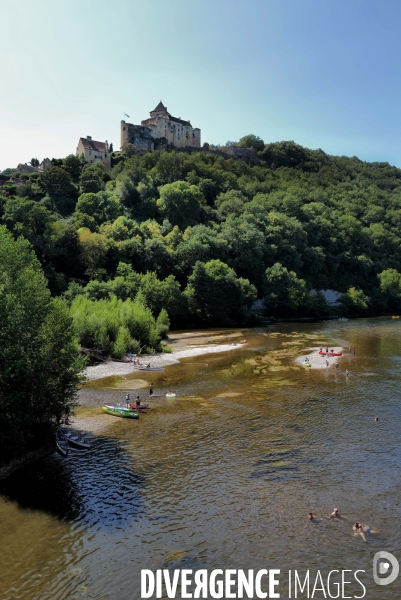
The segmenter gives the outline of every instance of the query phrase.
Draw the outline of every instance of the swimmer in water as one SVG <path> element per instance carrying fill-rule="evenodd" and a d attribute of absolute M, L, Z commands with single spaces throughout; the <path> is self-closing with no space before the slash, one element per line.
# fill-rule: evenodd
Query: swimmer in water
<path fill-rule="evenodd" d="M 311 512 L 308 515 L 308 520 L 311 522 L 316 523 L 320 523 L 321 521 L 322 520 L 317 517 Z"/>
<path fill-rule="evenodd" d="M 367 543 L 366 535 L 369 534 L 373 534 L 373 535 L 378 533 L 378 531 L 376 530 L 371 529 L 371 527 L 367 525 L 364 525 L 356 521 L 353 526 L 353 529 L 355 533 L 353 535 L 355 536 L 360 535 L 365 543 L 366 541 Z"/>
<path fill-rule="evenodd" d="M 350 371 L 346 370 L 346 376 L 349 376 L 349 372 Z"/>
<path fill-rule="evenodd" d="M 374 420 L 376 421 L 374 422 L 379 422 L 379 418 L 377 417 L 376 416 Z"/>
<path fill-rule="evenodd" d="M 329 518 L 341 518 L 341 516 L 337 508 L 334 508 L 334 509 Z"/>

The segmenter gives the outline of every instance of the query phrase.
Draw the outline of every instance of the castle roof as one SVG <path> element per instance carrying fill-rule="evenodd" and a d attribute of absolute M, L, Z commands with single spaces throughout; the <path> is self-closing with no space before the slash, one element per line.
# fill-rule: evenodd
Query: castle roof
<path fill-rule="evenodd" d="M 168 118 L 172 121 L 183 125 L 186 126 L 191 126 L 191 123 L 188 121 L 187 121 L 174 117 L 168 113 Z"/>
<path fill-rule="evenodd" d="M 168 112 L 166 108 L 161 101 L 160 101 L 154 110 L 150 112 L 150 118 L 142 121 L 142 125 L 156 125 L 158 118 L 164 118 L 178 124 L 185 126 L 192 127 L 190 121 L 186 121 L 179 118 L 174 117 Z"/>
<path fill-rule="evenodd" d="M 80 141 L 85 149 L 93 150 L 95 151 L 108 153 L 108 149 L 105 142 L 96 141 L 92 140 L 88 140 L 87 138 L 82 138 L 81 136 Z"/>
<path fill-rule="evenodd" d="M 142 125 L 156 125 L 157 123 L 158 118 L 164 118 L 176 123 L 186 126 L 192 127 L 191 123 L 188 121 L 183 120 L 172 116 L 170 113 L 166 112 L 166 114 L 162 116 L 158 115 L 156 115 L 148 119 L 141 121 Z"/>
<path fill-rule="evenodd" d="M 160 101 L 158 105 L 156 107 L 152 112 L 154 112 L 162 110 L 166 110 L 166 108 L 161 101 Z"/>

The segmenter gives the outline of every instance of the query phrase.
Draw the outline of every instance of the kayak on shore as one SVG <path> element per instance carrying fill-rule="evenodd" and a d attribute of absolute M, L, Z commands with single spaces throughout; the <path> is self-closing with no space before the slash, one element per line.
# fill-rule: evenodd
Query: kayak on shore
<path fill-rule="evenodd" d="M 60 428 L 65 437 L 66 442 L 70 445 L 76 448 L 81 449 L 89 449 L 90 445 L 83 437 L 81 438 L 78 436 L 74 436 L 72 432 L 64 428 Z"/>
<path fill-rule="evenodd" d="M 60 427 L 56 431 L 56 446 L 59 453 L 64 457 L 66 457 L 68 453 L 68 444 L 66 440 L 65 436 Z"/>
<path fill-rule="evenodd" d="M 342 353 L 333 353 L 319 352 L 319 355 L 326 357 L 331 357 L 342 356 Z"/>
<path fill-rule="evenodd" d="M 138 419 L 140 415 L 132 411 L 134 410 L 125 408 L 125 407 L 117 405 L 104 405 L 102 408 L 103 411 L 113 416 L 125 418 L 131 418 Z"/>

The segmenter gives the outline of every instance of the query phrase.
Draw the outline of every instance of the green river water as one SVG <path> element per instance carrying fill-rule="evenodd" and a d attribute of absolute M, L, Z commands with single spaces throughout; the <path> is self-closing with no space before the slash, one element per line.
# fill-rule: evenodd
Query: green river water
<path fill-rule="evenodd" d="M 284 324 L 242 331 L 248 345 L 225 353 L 197 356 L 166 368 L 164 372 L 140 375 L 154 384 L 156 395 L 150 410 L 136 421 L 109 417 L 111 426 L 92 437 L 90 451 L 71 451 L 66 460 L 56 454 L 26 467 L 0 483 L 0 600 L 63 600 L 67 599 L 128 600 L 140 599 L 140 569 L 249 569 L 278 568 L 285 574 L 290 569 L 327 573 L 332 569 L 366 570 L 361 578 L 367 588 L 366 599 L 401 599 L 401 578 L 387 586 L 375 586 L 372 576 L 373 555 L 383 549 L 393 553 L 401 562 L 401 452 L 400 437 L 401 321 L 384 318 L 339 322 Z M 87 415 L 98 414 L 103 401 L 124 401 L 124 384 L 134 396 L 136 373 L 123 384 L 120 377 L 84 387 L 80 395 Z M 345 354 L 339 361 L 339 369 L 308 369 L 294 365 L 294 358 L 309 347 L 323 344 L 356 347 L 356 356 Z M 379 531 L 364 540 L 353 536 L 352 524 L 356 519 Z M 352 583 L 346 588 L 350 597 L 361 594 L 361 587 Z M 345 520 L 327 519 L 334 507 L 338 507 Z M 285 576 L 279 588 L 282 598 L 288 598 Z M 311 510 L 321 519 L 313 524 L 307 521 Z M 178 398 L 167 400 L 164 394 L 173 388 Z M 324 598 L 323 591 L 313 597 Z"/>

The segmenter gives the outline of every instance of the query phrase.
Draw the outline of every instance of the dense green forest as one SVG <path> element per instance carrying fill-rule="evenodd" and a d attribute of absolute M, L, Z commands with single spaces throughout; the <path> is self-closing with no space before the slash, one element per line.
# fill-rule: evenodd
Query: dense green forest
<path fill-rule="evenodd" d="M 81 158 L 71 155 L 62 160 L 52 160 L 52 166 L 42 173 L 10 174 L 10 180 L 0 190 L 0 220 L 17 240 L 22 236 L 30 242 L 40 262 L 52 295 L 62 297 L 69 304 L 80 343 L 89 347 L 98 347 L 117 357 L 128 349 L 157 348 L 168 327 L 222 325 L 250 321 L 250 308 L 257 298 L 264 300 L 268 317 L 326 316 L 330 311 L 320 290 L 333 289 L 343 294 L 337 314 L 364 315 L 401 310 L 401 170 L 384 163 L 366 163 L 355 157 L 335 157 L 288 142 L 264 145 L 261 139 L 249 135 L 240 144 L 255 147 L 255 158 L 250 162 L 207 150 L 191 153 L 172 151 L 154 152 L 142 156 L 114 153 L 111 172 L 105 172 L 102 165 L 86 165 Z"/>

